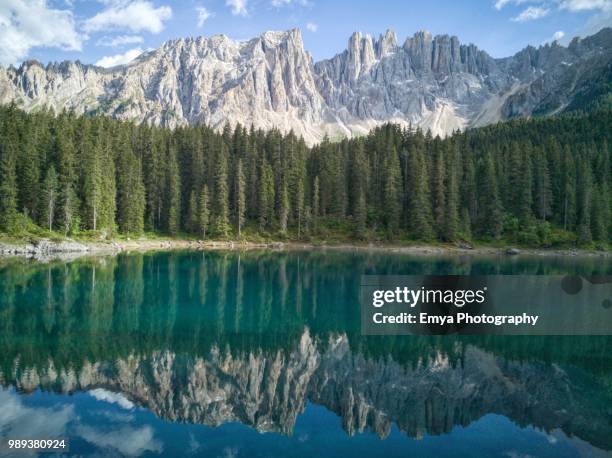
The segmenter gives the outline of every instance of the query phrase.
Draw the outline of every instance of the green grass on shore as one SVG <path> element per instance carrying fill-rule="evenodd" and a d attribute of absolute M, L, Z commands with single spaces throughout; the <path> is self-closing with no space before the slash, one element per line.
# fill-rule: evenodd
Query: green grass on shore
<path fill-rule="evenodd" d="M 442 242 L 436 239 L 424 240 L 414 240 L 405 233 L 390 238 L 384 230 L 369 229 L 362 238 L 355 238 L 351 223 L 326 220 L 320 222 L 316 229 L 306 233 L 302 230 L 300 235 L 295 227 L 283 234 L 278 231 L 268 232 L 260 232 L 256 224 L 249 224 L 243 229 L 240 238 L 234 232 L 226 237 L 207 237 L 205 241 L 228 241 L 266 244 L 279 242 L 288 243 L 307 243 L 315 246 L 348 244 L 359 246 L 373 245 L 404 247 L 417 246 L 452 247 L 469 245 L 473 247 L 504 248 L 511 247 L 542 249 L 575 249 L 608 251 L 612 248 L 610 243 L 593 242 L 579 246 L 571 233 L 559 230 L 551 230 L 543 241 L 535 237 L 531 240 L 522 240 L 516 236 L 507 236 L 497 239 L 475 239 L 463 236 L 452 242 Z M 10 233 L 0 232 L 0 243 L 15 244 L 31 243 L 43 239 L 54 241 L 72 240 L 84 243 L 104 243 L 134 241 L 152 242 L 161 241 L 197 241 L 203 239 L 193 234 L 179 233 L 173 236 L 154 232 L 145 232 L 141 234 L 128 234 L 105 231 L 78 231 L 68 234 L 41 228 L 25 218 Z"/>

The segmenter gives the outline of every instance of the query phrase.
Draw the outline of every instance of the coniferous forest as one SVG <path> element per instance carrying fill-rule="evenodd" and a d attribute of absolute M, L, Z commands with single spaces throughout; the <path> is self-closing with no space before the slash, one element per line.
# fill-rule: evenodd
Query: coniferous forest
<path fill-rule="evenodd" d="M 271 238 L 293 240 L 340 240 L 505 241 L 533 246 L 582 246 L 609 245 L 611 237 L 611 151 L 612 115 L 608 112 L 514 121 L 456 133 L 445 139 L 390 124 L 374 129 L 368 136 L 338 141 L 325 140 L 311 148 L 293 134 L 226 126 L 220 133 L 206 126 L 182 127 L 172 130 L 95 117 L 43 111 L 27 114 L 12 106 L 0 108 L 0 232 L 10 235 L 34 234 L 71 236 L 86 235 L 109 239 L 118 234 L 137 235 L 145 232 L 203 239 Z"/>

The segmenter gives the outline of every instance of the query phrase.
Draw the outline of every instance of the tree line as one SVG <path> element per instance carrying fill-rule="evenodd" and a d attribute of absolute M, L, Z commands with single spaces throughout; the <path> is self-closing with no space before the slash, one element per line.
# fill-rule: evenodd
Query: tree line
<path fill-rule="evenodd" d="M 611 182 L 609 137 L 612 130 L 612 117 L 609 112 L 515 121 L 459 132 L 443 139 L 418 130 L 387 124 L 374 129 L 366 136 L 333 142 L 327 139 L 311 147 L 293 133 L 225 125 L 220 133 L 206 126 L 179 127 L 173 130 L 110 119 L 44 111 L 27 114 L 13 106 L 0 107 L 0 231 L 12 234 L 32 225 L 69 236 L 89 231 L 109 238 L 116 233 L 139 234 L 145 231 L 171 235 L 188 234 L 202 239 L 257 236 L 297 239 L 324 238 L 331 235 L 354 240 L 409 240 L 443 241 L 504 239 L 534 245 L 609 243 L 611 231 Z"/>

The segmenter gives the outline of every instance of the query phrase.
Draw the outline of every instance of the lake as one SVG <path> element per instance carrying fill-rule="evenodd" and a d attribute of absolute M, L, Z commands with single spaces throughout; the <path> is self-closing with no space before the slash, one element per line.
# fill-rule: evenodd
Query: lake
<path fill-rule="evenodd" d="M 555 456 L 610 456 L 612 445 L 612 336 L 361 336 L 359 290 L 361 274 L 586 275 L 612 274 L 612 260 L 600 257 L 427 257 L 363 251 L 312 250 L 308 251 L 183 251 L 96 257 L 46 263 L 17 259 L 0 259 L 0 438 L 63 438 L 69 441 L 70 454 L 106 456 L 365 456 Z"/>

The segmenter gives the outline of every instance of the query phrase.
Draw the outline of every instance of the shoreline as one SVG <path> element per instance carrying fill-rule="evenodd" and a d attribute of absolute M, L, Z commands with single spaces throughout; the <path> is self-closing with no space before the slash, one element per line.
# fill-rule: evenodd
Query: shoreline
<path fill-rule="evenodd" d="M 153 240 L 149 239 L 117 240 L 96 242 L 72 240 L 52 241 L 47 238 L 28 242 L 0 242 L 0 258 L 17 257 L 40 259 L 77 258 L 83 256 L 95 256 L 116 255 L 121 253 L 183 250 L 274 250 L 278 251 L 317 250 L 371 251 L 401 254 L 417 255 L 476 256 L 504 256 L 513 257 L 520 256 L 563 257 L 610 257 L 610 251 L 602 251 L 571 249 L 522 248 L 510 245 L 506 247 L 442 245 L 399 245 L 379 243 L 360 244 L 354 243 L 325 243 L 291 242 L 209 241 L 180 239 L 172 240 Z"/>

